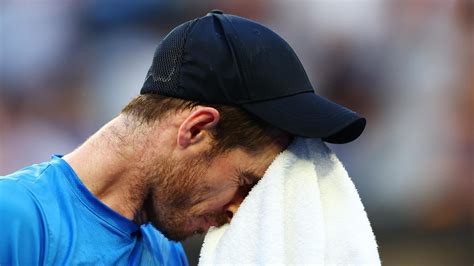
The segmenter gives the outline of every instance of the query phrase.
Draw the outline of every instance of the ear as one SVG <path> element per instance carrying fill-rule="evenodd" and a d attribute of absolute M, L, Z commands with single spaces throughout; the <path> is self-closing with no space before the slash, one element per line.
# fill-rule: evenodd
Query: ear
<path fill-rule="evenodd" d="M 220 118 L 219 112 L 215 109 L 211 107 L 198 106 L 187 118 L 183 121 L 178 130 L 177 139 L 177 143 L 178 147 L 182 149 L 186 148 L 191 145 L 195 144 L 202 143 L 209 134 L 209 131 L 213 129 L 217 124 Z"/>

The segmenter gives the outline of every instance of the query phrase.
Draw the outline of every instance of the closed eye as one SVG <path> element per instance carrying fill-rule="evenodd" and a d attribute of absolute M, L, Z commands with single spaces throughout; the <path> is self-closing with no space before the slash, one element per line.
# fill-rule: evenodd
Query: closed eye
<path fill-rule="evenodd" d="M 257 183 L 261 178 L 262 177 L 258 175 L 253 172 L 252 171 L 239 169 L 238 171 L 238 175 L 240 182 L 238 183 L 242 186 L 243 185 L 251 185 Z"/>

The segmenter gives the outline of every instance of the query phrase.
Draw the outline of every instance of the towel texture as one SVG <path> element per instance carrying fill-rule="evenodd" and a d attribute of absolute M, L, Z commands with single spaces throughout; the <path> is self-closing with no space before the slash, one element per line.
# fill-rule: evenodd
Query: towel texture
<path fill-rule="evenodd" d="M 296 138 L 288 148 L 276 157 L 261 180 L 254 186 L 237 211 L 230 224 L 217 228 L 211 228 L 205 237 L 199 263 L 203 265 L 242 264 L 264 265 L 273 264 L 363 265 L 380 265 L 377 243 L 365 211 L 355 186 L 341 163 L 330 149 L 319 139 Z"/>

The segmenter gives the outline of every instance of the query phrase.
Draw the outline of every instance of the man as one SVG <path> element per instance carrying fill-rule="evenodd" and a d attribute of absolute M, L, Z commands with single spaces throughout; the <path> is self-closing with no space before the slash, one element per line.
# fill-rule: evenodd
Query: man
<path fill-rule="evenodd" d="M 289 143 L 293 136 L 320 138 L 332 143 L 345 143 L 357 138 L 364 129 L 365 119 L 345 108 L 316 95 L 299 60 L 288 44 L 275 33 L 261 25 L 243 18 L 213 11 L 205 16 L 182 24 L 169 33 L 157 48 L 152 64 L 140 93 L 119 114 L 75 150 L 65 156 L 55 155 L 51 161 L 27 167 L 0 179 L 0 265 L 25 264 L 188 264 L 182 248 L 177 241 L 231 221 L 233 215 L 251 188 L 262 176 L 272 161 Z"/>

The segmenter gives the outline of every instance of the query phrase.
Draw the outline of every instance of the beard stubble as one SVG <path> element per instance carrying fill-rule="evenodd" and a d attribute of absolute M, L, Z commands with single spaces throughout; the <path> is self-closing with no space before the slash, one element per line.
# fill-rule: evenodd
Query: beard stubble
<path fill-rule="evenodd" d="M 150 188 L 144 202 L 143 210 L 146 214 L 147 220 L 170 240 L 180 241 L 192 235 L 197 231 L 203 234 L 203 229 L 194 224 L 205 216 L 215 221 L 220 225 L 227 223 L 227 218 L 222 212 L 216 212 L 206 213 L 201 210 L 192 209 L 195 205 L 204 200 L 206 195 L 209 190 L 205 183 L 205 174 L 210 165 L 212 160 L 211 156 L 202 156 L 197 158 L 184 161 L 176 161 L 169 158 L 161 161 L 149 174 Z"/>

